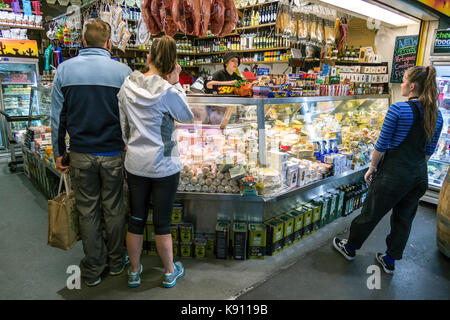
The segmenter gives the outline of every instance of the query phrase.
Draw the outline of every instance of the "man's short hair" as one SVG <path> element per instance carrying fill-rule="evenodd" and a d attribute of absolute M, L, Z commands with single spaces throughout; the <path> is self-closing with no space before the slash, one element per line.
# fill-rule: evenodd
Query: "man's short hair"
<path fill-rule="evenodd" d="M 111 28 L 109 24 L 98 18 L 91 18 L 84 23 L 82 36 L 86 43 L 87 47 L 104 47 L 107 42 L 110 38 L 111 34 Z"/>

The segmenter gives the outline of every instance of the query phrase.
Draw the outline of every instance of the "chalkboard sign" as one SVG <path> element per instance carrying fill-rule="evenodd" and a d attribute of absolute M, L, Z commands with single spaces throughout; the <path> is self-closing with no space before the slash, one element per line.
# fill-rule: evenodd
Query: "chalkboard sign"
<path fill-rule="evenodd" d="M 442 30 L 437 30 L 436 33 L 433 49 L 433 55 L 446 55 L 450 54 L 450 30 L 444 30 L 446 29 Z"/>
<path fill-rule="evenodd" d="M 403 78 L 404 72 L 411 67 L 416 66 L 417 52 L 419 40 L 419 35 L 413 35 L 411 36 L 400 36 L 396 37 L 395 42 L 395 46 L 392 65 L 391 78 L 390 83 L 401 83 Z"/>

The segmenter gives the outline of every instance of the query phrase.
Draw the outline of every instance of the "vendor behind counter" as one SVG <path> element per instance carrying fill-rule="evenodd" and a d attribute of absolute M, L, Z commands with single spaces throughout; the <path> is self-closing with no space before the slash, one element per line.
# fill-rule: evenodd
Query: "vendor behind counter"
<path fill-rule="evenodd" d="M 235 72 L 240 64 L 240 57 L 238 53 L 229 52 L 224 55 L 223 60 L 224 69 L 217 71 L 205 81 L 204 88 L 205 92 L 211 94 L 212 92 L 216 94 L 220 92 L 221 87 L 226 86 L 234 86 L 239 80 L 243 80 L 239 75 L 235 73 Z"/>

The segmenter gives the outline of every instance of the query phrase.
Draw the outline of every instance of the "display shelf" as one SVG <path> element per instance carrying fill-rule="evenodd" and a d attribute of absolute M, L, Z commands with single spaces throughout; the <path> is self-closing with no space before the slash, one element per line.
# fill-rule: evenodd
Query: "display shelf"
<path fill-rule="evenodd" d="M 236 9 L 241 10 L 245 10 L 250 9 L 267 5 L 276 4 L 274 3 L 279 3 L 279 0 L 274 1 L 266 2 L 265 2 L 252 5 L 244 6 Z"/>
<path fill-rule="evenodd" d="M 450 162 L 448 161 L 436 159 L 431 158 L 430 157 L 429 162 L 439 163 L 440 164 L 446 165 L 450 165 Z"/>
<path fill-rule="evenodd" d="M 46 30 L 42 27 L 33 27 L 20 25 L 6 24 L 2 24 L 4 23 L 0 24 L 0 27 L 5 27 L 16 28 L 25 29 L 36 30 L 42 31 Z"/>
<path fill-rule="evenodd" d="M 22 83 L 18 82 L 16 83 L 13 82 L 9 83 L 0 83 L 3 85 L 33 85 L 35 84 L 31 82 L 27 83 Z"/>
<path fill-rule="evenodd" d="M 4 11 L 13 12 L 13 9 L 11 8 L 0 8 L 0 11 Z M 41 10 L 39 15 L 44 16 L 44 14 Z M 36 13 L 37 12 L 33 10 L 32 13 L 32 14 L 37 15 Z M 23 9 L 20 9 L 20 12 L 23 13 L 24 13 Z"/>
<path fill-rule="evenodd" d="M 272 98 L 265 98 L 243 97 L 220 96 L 220 104 L 237 104 L 252 105 L 263 104 L 267 105 L 272 104 L 290 104 L 294 103 L 317 102 L 338 101 L 342 101 L 360 99 L 374 99 L 389 98 L 390 94 L 383 94 L 379 95 L 363 95 L 341 96 L 327 96 L 305 97 Z M 217 104 L 218 95 L 196 94 L 189 94 L 187 97 L 189 103 L 206 103 Z"/>
<path fill-rule="evenodd" d="M 177 192 L 177 200 L 204 200 L 219 201 L 256 202 L 261 202 L 265 203 L 270 202 L 276 202 L 296 195 L 297 194 L 309 191 L 334 182 L 337 182 L 342 179 L 349 178 L 360 175 L 367 170 L 368 166 L 365 166 L 354 170 L 350 170 L 341 174 L 313 182 L 301 187 L 289 190 L 285 189 L 271 196 L 243 196 L 240 194 L 218 193 L 194 192 Z"/>
<path fill-rule="evenodd" d="M 215 52 L 197 53 L 192 55 L 196 56 L 211 55 L 215 55 L 224 54 L 228 52 L 243 53 L 262 52 L 269 51 L 288 50 L 292 48 L 288 47 L 275 47 L 273 48 L 263 48 L 259 49 L 239 50 L 227 50 Z"/>
<path fill-rule="evenodd" d="M 289 63 L 289 61 L 285 60 L 283 61 L 241 61 L 241 64 L 272 64 Z"/>
<path fill-rule="evenodd" d="M 235 29 L 237 30 L 243 30 L 256 29 L 260 28 L 271 27 L 276 25 L 276 23 L 267 23 L 269 24 L 264 24 L 253 26 L 239 27 Z"/>

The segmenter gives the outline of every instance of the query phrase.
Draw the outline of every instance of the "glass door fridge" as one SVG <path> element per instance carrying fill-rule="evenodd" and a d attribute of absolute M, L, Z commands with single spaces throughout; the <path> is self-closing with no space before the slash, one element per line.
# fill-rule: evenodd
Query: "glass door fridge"
<path fill-rule="evenodd" d="M 439 57 L 432 60 L 432 65 L 436 68 L 437 74 L 437 79 L 436 79 L 439 92 L 439 109 L 442 114 L 444 123 L 440 138 L 435 152 L 428 162 L 429 189 L 426 193 L 422 200 L 427 202 L 436 204 L 438 203 L 439 193 L 441 189 L 450 164 L 450 82 L 450 57 Z"/>
<path fill-rule="evenodd" d="M 37 87 L 38 69 L 38 59 L 26 58 L 16 58 L 0 57 L 0 90 L 1 110 L 11 116 L 28 116 L 30 111 L 30 100 L 32 103 L 32 110 L 34 116 L 40 114 L 37 90 L 32 90 L 32 87 Z M 1 144 L 5 148 L 9 148 L 8 129 L 17 140 L 18 135 L 27 130 L 28 121 L 21 121 L 8 123 L 2 115 L 0 120 Z M 33 126 L 41 125 L 39 120 L 35 120 L 30 123 Z"/>

